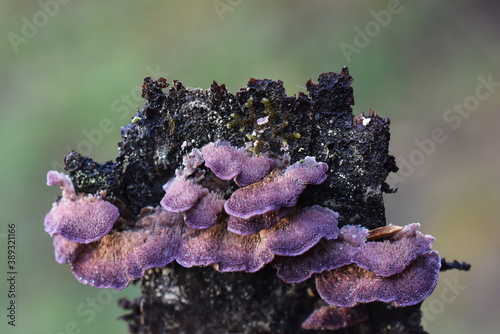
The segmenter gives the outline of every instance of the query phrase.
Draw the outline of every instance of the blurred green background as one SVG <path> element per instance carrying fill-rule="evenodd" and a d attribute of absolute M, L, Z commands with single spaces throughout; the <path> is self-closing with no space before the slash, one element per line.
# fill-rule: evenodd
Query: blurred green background
<path fill-rule="evenodd" d="M 140 86 L 145 76 L 182 80 L 184 86 L 208 88 L 212 80 L 226 84 L 234 92 L 245 85 L 249 77 L 282 79 L 290 96 L 304 90 L 305 81 L 327 71 L 338 71 L 347 64 L 354 79 L 355 115 L 373 109 L 383 117 L 390 117 L 392 133 L 390 151 L 405 168 L 390 181 L 400 192 L 386 196 L 387 223 L 400 224 L 422 222 L 422 232 L 436 236 L 435 247 L 444 257 L 472 262 L 472 271 L 468 273 L 453 271 L 443 273 L 434 294 L 424 302 L 424 323 L 429 333 L 494 333 L 499 326 L 500 228 L 498 223 L 500 184 L 498 173 L 500 165 L 499 134 L 500 76 L 499 3 L 492 1 L 284 1 L 213 0 L 207 1 L 71 1 L 63 0 L 19 1 L 8 0 L 0 2 L 0 83 L 1 212 L 0 247 L 0 333 L 126 333 L 125 323 L 115 319 L 124 312 L 115 305 L 120 296 L 139 296 L 138 286 L 132 286 L 118 293 L 85 286 L 75 280 L 67 266 L 55 263 L 51 237 L 43 231 L 43 219 L 60 190 L 45 186 L 46 171 L 61 166 L 62 157 L 72 148 L 101 162 L 115 159 L 120 126 L 127 123 L 141 105 Z M 15 328 L 7 325 L 6 235 L 9 222 L 17 226 L 17 320 Z M 111 120 L 113 131 L 103 131 L 90 142 L 85 134 L 98 130 L 105 119 Z"/>

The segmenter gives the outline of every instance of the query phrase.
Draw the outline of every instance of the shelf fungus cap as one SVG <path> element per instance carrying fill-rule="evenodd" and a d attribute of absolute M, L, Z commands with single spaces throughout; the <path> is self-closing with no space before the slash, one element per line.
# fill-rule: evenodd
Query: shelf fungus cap
<path fill-rule="evenodd" d="M 246 160 L 242 163 L 241 171 L 238 176 L 234 179 L 237 184 L 241 187 L 243 187 L 259 181 L 265 177 L 270 171 L 274 165 L 274 161 L 265 155 L 254 155 L 251 157 L 246 157 Z"/>
<path fill-rule="evenodd" d="M 232 147 L 228 142 L 218 140 L 218 141 L 205 145 L 202 149 L 203 156 L 205 160 L 205 165 L 219 178 L 223 180 L 229 180 L 233 179 L 241 187 L 257 182 L 264 178 L 274 166 L 274 161 L 266 155 L 256 155 L 241 148 Z"/>
<path fill-rule="evenodd" d="M 346 225 L 341 228 L 337 239 L 327 240 L 322 240 L 312 248 L 306 252 L 298 256 L 287 256 L 277 257 L 272 264 L 277 270 L 277 276 L 287 283 L 299 283 L 308 279 L 313 275 L 344 266 L 354 262 L 361 246 L 366 242 L 366 238 L 368 234 L 368 229 L 360 226 Z"/>
<path fill-rule="evenodd" d="M 83 244 L 71 241 L 59 235 L 55 235 L 53 239 L 53 243 L 54 247 L 56 261 L 61 264 L 70 263 L 74 262 L 78 257 L 83 248 L 82 249 Z"/>
<path fill-rule="evenodd" d="M 184 212 L 184 220 L 187 225 L 193 228 L 198 229 L 204 229 L 209 227 L 213 225 L 217 222 L 217 215 L 223 211 L 223 207 L 225 201 L 220 194 L 211 192 L 205 196 L 200 199 L 192 208 Z"/>
<path fill-rule="evenodd" d="M 262 230 L 257 233 L 249 235 L 242 235 L 229 231 L 226 227 L 226 222 L 214 225 L 206 229 L 195 230 L 187 227 L 182 237 L 183 241 L 178 254 L 177 262 L 185 267 L 213 265 L 218 271 L 225 272 L 243 271 L 254 272 L 259 270 L 274 259 L 275 255 L 281 254 L 294 255 L 301 254 L 313 246 L 322 238 L 335 238 L 338 234 L 338 230 L 336 218 L 337 214 L 331 210 L 317 206 L 298 211 L 290 216 L 282 217 L 274 227 L 268 230 Z M 279 215 L 271 214 L 264 219 L 278 219 Z"/>
<path fill-rule="evenodd" d="M 271 228 L 278 224 L 282 217 L 286 216 L 287 210 L 278 210 L 269 212 L 262 215 L 255 216 L 248 219 L 239 218 L 234 216 L 229 216 L 227 220 L 228 224 L 227 229 L 232 232 L 240 235 L 245 236 L 251 235 L 259 232 L 262 230 L 266 230 Z"/>
<path fill-rule="evenodd" d="M 341 227 L 338 239 L 322 241 L 311 250 L 299 256 L 291 257 L 278 257 L 273 261 L 273 265 L 277 270 L 277 275 L 287 283 L 298 283 L 304 281 L 313 275 L 338 268 L 350 264 L 354 264 L 381 277 L 388 277 L 403 271 L 419 256 L 431 252 L 431 246 L 434 240 L 433 236 L 425 235 L 418 231 L 420 224 L 411 224 L 404 227 L 399 227 L 399 231 L 392 235 L 389 240 L 379 241 L 368 241 L 370 233 L 365 227 L 348 225 Z"/>
<path fill-rule="evenodd" d="M 360 247 L 360 250 L 355 259 L 355 263 L 361 267 L 373 272 L 379 276 L 391 276 L 403 271 L 412 261 L 420 255 L 426 254 L 430 252 L 435 238 L 429 235 L 425 235 L 418 231 L 420 224 L 415 223 L 407 225 L 388 240 L 367 242 Z"/>
<path fill-rule="evenodd" d="M 71 263 L 71 269 L 75 277 L 82 283 L 101 288 L 123 289 L 135 279 L 144 276 L 146 270 L 156 267 L 162 267 L 176 259 L 180 245 L 183 222 L 181 214 L 168 212 L 159 206 L 153 213 L 139 219 L 133 229 L 125 230 L 120 232 L 114 231 L 95 242 L 88 244 L 75 243 L 57 236 L 54 241 L 56 260 L 61 263 Z"/>
<path fill-rule="evenodd" d="M 100 239 L 110 232 L 119 215 L 118 208 L 111 203 L 93 196 L 87 196 L 74 201 L 67 200 L 63 198 L 57 202 L 46 216 L 44 221 L 45 231 L 52 236 L 59 235 L 69 240 L 80 243 L 89 243 Z"/>
<path fill-rule="evenodd" d="M 177 213 L 186 211 L 192 208 L 200 198 L 208 194 L 208 190 L 204 188 L 200 185 L 195 183 L 190 179 L 174 178 L 164 185 L 165 194 L 160 203 L 163 208 L 168 211 Z"/>
<path fill-rule="evenodd" d="M 284 256 L 296 256 L 302 254 L 318 243 L 321 238 L 329 239 L 333 239 L 337 238 L 339 232 L 337 219 L 339 214 L 327 208 L 315 205 L 315 206 L 305 208 L 286 217 L 282 218 L 281 222 L 276 227 L 269 230 L 262 231 L 261 233 L 266 239 L 267 245 L 274 254 Z"/>
<path fill-rule="evenodd" d="M 230 215 L 240 218 L 247 219 L 254 216 L 260 215 L 277 210 L 283 207 L 292 207 L 296 205 L 299 196 L 305 188 L 305 186 L 290 179 L 282 176 L 275 177 L 271 176 L 261 181 L 240 189 L 236 190 L 226 202 L 224 206 L 225 211 Z"/>
<path fill-rule="evenodd" d="M 327 176 L 326 173 L 328 170 L 328 165 L 323 162 L 317 162 L 315 157 L 306 156 L 304 160 L 298 161 L 293 164 L 286 169 L 285 174 L 286 176 L 298 181 L 299 182 L 305 184 L 320 184 L 325 181 Z"/>
<path fill-rule="evenodd" d="M 109 202 L 97 197 L 90 195 L 80 198 L 71 196 L 67 197 L 63 196 L 60 200 L 54 203 L 52 208 L 45 217 L 44 223 L 45 231 L 52 236 L 59 235 L 71 241 L 86 244 L 100 239 L 110 232 L 114 224 L 119 217 L 119 211 L 117 207 Z M 68 178 L 63 178 L 64 174 L 60 173 L 56 174 L 52 170 L 48 175 L 48 184 L 53 185 L 59 184 L 63 189 L 63 194 L 67 191 L 69 195 L 73 186 Z"/>
<path fill-rule="evenodd" d="M 352 307 L 360 303 L 366 303 L 375 301 L 390 302 L 397 306 L 409 306 L 421 302 L 431 294 L 436 286 L 440 267 L 440 256 L 435 250 L 427 254 L 418 256 L 404 271 L 389 277 L 382 277 L 354 264 L 341 267 L 332 271 L 328 271 L 316 276 L 316 288 L 321 297 L 329 304 L 344 307 Z"/>
<path fill-rule="evenodd" d="M 247 219 L 254 216 L 263 214 L 283 208 L 295 206 L 300 195 L 308 184 L 321 184 L 326 178 L 327 164 L 321 162 L 319 163 L 312 157 L 307 157 L 303 161 L 299 161 L 291 165 L 283 173 L 273 172 L 259 182 L 253 183 L 248 186 L 236 190 L 226 202 L 224 207 L 226 212 L 230 215 L 240 218 Z"/>
<path fill-rule="evenodd" d="M 79 254 L 71 263 L 71 269 L 73 274 L 79 282 L 99 288 L 105 288 L 122 289 L 129 285 L 133 278 L 128 275 L 128 261 L 136 262 L 135 259 L 131 259 L 131 250 L 135 240 L 135 235 L 127 232 L 121 233 L 112 233 L 93 243 L 85 245 L 80 245 Z M 60 254 L 66 251 L 63 247 L 55 251 Z"/>
<path fill-rule="evenodd" d="M 238 271 L 255 272 L 259 270 L 273 259 L 274 255 L 262 241 L 261 237 L 257 234 L 250 236 L 242 236 L 228 231 L 223 224 L 217 224 L 207 229 L 199 230 L 195 230 L 187 228 L 183 236 L 183 242 L 179 251 L 177 262 L 184 267 L 203 266 L 213 265 L 219 272 L 233 272 Z"/>

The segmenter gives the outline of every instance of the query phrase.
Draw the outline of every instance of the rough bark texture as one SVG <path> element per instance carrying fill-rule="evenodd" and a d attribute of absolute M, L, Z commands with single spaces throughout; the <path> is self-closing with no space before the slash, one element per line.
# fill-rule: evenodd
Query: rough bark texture
<path fill-rule="evenodd" d="M 392 191 L 384 181 L 389 173 L 397 171 L 394 158 L 388 154 L 389 135 L 389 120 L 381 118 L 371 111 L 368 115 L 353 116 L 351 107 L 354 103 L 349 72 L 345 68 L 339 73 L 324 73 L 319 76 L 317 83 L 307 82 L 308 95 L 302 93 L 292 97 L 286 95 L 281 81 L 250 79 L 247 86 L 234 94 L 227 91 L 225 86 L 214 82 L 208 90 L 187 89 L 177 80 L 166 93 L 167 84 L 165 79 L 154 80 L 145 78 L 142 96 L 148 101 L 132 121 L 121 129 L 123 140 L 119 143 L 120 151 L 116 161 L 99 164 L 72 151 L 65 157 L 65 165 L 78 192 L 93 193 L 104 190 L 119 205 L 121 214 L 133 221 L 143 207 L 157 206 L 164 193 L 162 187 L 174 174 L 175 169 L 181 165 L 183 155 L 194 147 L 199 148 L 218 139 L 225 140 L 236 146 L 243 146 L 249 141 L 253 142 L 256 151 L 279 155 L 288 152 L 293 163 L 309 155 L 329 165 L 328 178 L 323 184 L 307 188 L 300 198 L 300 205 L 318 204 L 340 212 L 339 225 L 359 224 L 371 229 L 386 225 L 382 193 Z M 220 273 L 211 268 L 184 268 L 176 264 L 170 264 L 166 268 L 150 270 L 141 282 L 142 296 L 134 301 L 120 301 L 123 307 L 131 311 L 123 318 L 129 322 L 131 333 L 322 333 L 327 331 L 302 330 L 300 325 L 317 306 L 325 305 L 315 291 L 313 278 L 301 284 L 286 284 L 277 278 L 274 269 L 268 267 L 256 273 Z M 369 319 L 360 324 L 337 332 L 342 333 L 424 333 L 420 325 L 420 305 L 404 308 L 395 308 L 383 303 L 367 304 Z M 267 118 L 267 127 L 259 127 L 257 120 Z"/>
<path fill-rule="evenodd" d="M 324 330 L 301 330 L 301 324 L 312 312 L 315 307 L 326 305 L 315 292 L 313 280 L 298 284 L 285 284 L 277 278 L 273 269 L 267 268 L 254 274 L 240 273 L 220 273 L 210 268 L 183 268 L 176 264 L 165 268 L 152 270 L 142 281 L 142 297 L 132 302 L 125 300 L 120 301 L 120 305 L 131 312 L 122 318 L 128 322 L 131 333 L 221 334 L 226 333 L 264 334 L 277 333 L 290 334 L 299 333 L 310 334 L 331 333 L 353 334 L 426 333 L 420 326 L 420 304 L 410 307 L 396 308 L 384 303 L 371 303 L 365 306 L 369 317 L 367 321 L 351 327 L 334 331 Z"/>

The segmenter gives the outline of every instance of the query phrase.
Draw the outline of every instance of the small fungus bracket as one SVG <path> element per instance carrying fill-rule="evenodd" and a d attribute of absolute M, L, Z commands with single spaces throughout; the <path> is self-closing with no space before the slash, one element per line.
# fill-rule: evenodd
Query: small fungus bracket
<path fill-rule="evenodd" d="M 389 173 L 398 171 L 393 155 L 389 155 L 389 119 L 378 116 L 373 110 L 355 117 L 352 111 L 354 100 L 349 71 L 346 66 L 338 73 L 322 73 L 316 81 L 306 81 L 307 92 L 288 97 L 280 80 L 251 78 L 246 86 L 234 94 L 214 81 L 208 90 L 185 88 L 180 81 L 145 78 L 141 91 L 146 103 L 121 130 L 119 153 L 114 162 L 98 163 L 75 152 L 68 153 L 64 160 L 67 176 L 51 173 L 49 184 L 62 186 L 65 195 L 46 218 L 47 230 L 54 238 L 57 262 L 71 264 L 73 272 L 83 284 L 121 289 L 140 277 L 142 296 L 133 302 L 119 302 L 132 313 L 125 316 L 131 333 L 326 333 L 327 329 L 350 333 L 425 333 L 420 325 L 420 302 L 434 290 L 440 268 L 467 269 L 466 264 L 444 262 L 431 247 L 434 238 L 421 234 L 416 223 L 404 227 L 386 226 L 383 194 L 394 192 L 385 181 Z M 81 198 L 93 204 L 83 203 L 95 217 L 107 216 L 98 230 L 75 228 L 85 218 L 81 215 L 66 216 L 66 207 L 72 208 Z M 335 277 L 345 277 L 352 285 L 342 283 Z M 74 238 L 73 234 L 84 234 L 86 238 Z"/>

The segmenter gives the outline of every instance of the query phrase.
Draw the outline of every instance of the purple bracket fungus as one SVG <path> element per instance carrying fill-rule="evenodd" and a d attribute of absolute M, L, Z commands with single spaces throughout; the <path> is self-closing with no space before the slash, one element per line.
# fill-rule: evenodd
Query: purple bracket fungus
<path fill-rule="evenodd" d="M 139 219 L 134 228 L 120 232 L 113 232 L 90 244 L 82 244 L 63 239 L 58 236 L 54 240 L 56 259 L 61 263 L 71 263 L 71 271 L 80 282 L 101 288 L 107 288 L 122 289 L 129 285 L 133 280 L 144 276 L 145 271 L 151 268 L 162 267 L 171 262 L 176 258 L 180 247 L 183 222 L 181 214 L 171 213 L 159 207 L 156 211 Z"/>
<path fill-rule="evenodd" d="M 217 220 L 217 215 L 222 212 L 225 201 L 220 194 L 211 192 L 205 196 L 200 199 L 192 208 L 184 212 L 184 219 L 187 225 L 193 228 L 198 229 L 204 229 L 209 227 L 215 224 Z"/>
<path fill-rule="evenodd" d="M 326 178 L 326 173 L 328 166 L 322 162 L 318 163 L 314 158 L 307 157 L 303 162 L 299 161 L 290 166 L 282 173 L 275 172 L 270 174 L 262 180 L 245 187 L 236 190 L 226 202 L 224 207 L 226 212 L 233 216 L 245 219 L 279 209 L 283 207 L 291 207 L 295 206 L 300 195 L 306 187 L 307 184 L 321 184 Z"/>
<path fill-rule="evenodd" d="M 307 329 L 324 329 L 333 330 L 350 327 L 368 319 L 368 314 L 364 305 L 358 305 L 354 307 L 340 307 L 331 305 L 327 305 L 315 310 L 302 324 L 302 328 Z"/>
<path fill-rule="evenodd" d="M 316 83 L 306 82 L 307 92 L 294 97 L 286 96 L 282 81 L 250 79 L 247 87 L 233 95 L 215 81 L 207 91 L 187 89 L 177 80 L 166 93 L 161 90 L 168 86 L 166 79 L 144 79 L 143 95 L 148 101 L 131 123 L 121 128 L 120 152 L 115 162 L 97 163 L 73 151 L 64 158 L 65 168 L 69 176 L 51 170 L 47 175 L 47 184 L 61 186 L 62 194 L 45 217 L 45 230 L 52 235 L 56 262 L 69 264 L 78 281 L 95 287 L 121 289 L 148 273 L 142 281 L 142 295 L 129 318 L 137 333 L 143 328 L 152 331 L 170 326 L 174 332 L 192 332 L 209 328 L 217 333 L 237 328 L 245 332 L 304 333 L 303 329 L 336 329 L 350 327 L 346 332 L 358 332 L 369 327 L 368 333 L 376 333 L 394 324 L 403 324 L 402 331 L 423 333 L 407 320 L 435 287 L 442 261 L 432 246 L 434 238 L 418 231 L 419 223 L 402 227 L 386 225 L 382 193 L 394 192 L 385 181 L 389 173 L 397 171 L 394 157 L 389 155 L 389 121 L 370 111 L 369 116 L 353 117 L 351 106 L 354 102 L 349 71 L 345 67 L 341 73 L 323 73 Z M 255 322 L 255 306 L 248 300 L 261 302 L 258 311 L 266 317 Z M 398 310 L 398 321 L 394 322 L 389 309 Z M 165 295 L 176 295 L 180 297 L 165 301 Z"/>
<path fill-rule="evenodd" d="M 261 240 L 259 235 L 254 235 L 245 237 L 227 231 L 223 225 L 215 225 L 208 229 L 195 231 L 187 231 L 184 237 L 184 241 L 181 248 L 177 262 L 185 267 L 214 265 L 216 269 L 222 272 L 230 272 L 239 271 L 254 272 L 259 270 L 266 264 L 272 261 L 274 255 Z"/>
<path fill-rule="evenodd" d="M 221 241 L 218 251 L 218 260 L 215 264 L 215 268 L 222 272 L 231 272 L 238 271 L 255 272 L 263 268 L 265 264 L 270 263 L 275 256 L 263 241 L 262 243 L 259 235 L 254 235 L 245 237 L 229 232 L 227 232 Z"/>
<path fill-rule="evenodd" d="M 317 205 L 301 209 L 292 208 L 307 184 L 316 184 L 324 182 L 328 166 L 310 157 L 291 165 L 283 171 L 276 170 L 262 180 L 236 190 L 226 202 L 219 193 L 222 189 L 209 190 L 188 177 L 196 172 L 204 159 L 196 150 L 184 159 L 184 168 L 178 170 L 177 176 L 164 186 L 165 193 L 160 206 L 139 219 L 132 229 L 109 233 L 119 216 L 118 209 L 110 203 L 93 196 L 76 196 L 71 181 L 62 173 L 52 172 L 48 173 L 48 184 L 61 186 L 64 195 L 46 217 L 46 231 L 53 235 L 57 262 L 71 263 L 73 273 L 81 282 L 99 287 L 125 288 L 132 280 L 143 276 L 147 269 L 164 266 L 175 260 L 184 267 L 212 265 L 221 272 L 256 272 L 271 262 L 277 270 L 277 275 L 288 283 L 301 283 L 315 274 L 319 293 L 330 304 L 345 307 L 377 300 L 402 306 L 411 305 L 425 298 L 434 288 L 440 263 L 436 252 L 431 252 L 433 237 L 424 235 L 418 231 L 420 224 L 411 224 L 403 228 L 388 228 L 371 232 L 362 227 L 346 225 L 339 231 L 336 212 Z M 356 289 L 350 290 L 338 281 L 348 277 Z M 222 152 L 239 152 L 228 144 L 220 145 Z M 426 279 L 420 283 L 411 285 L 408 281 L 408 276 Z M 218 218 L 224 208 L 231 214 L 218 223 Z M 233 210 L 240 201 L 243 208 L 235 215 Z M 203 152 L 214 150 L 208 144 Z M 370 239 L 389 239 L 380 241 L 366 241 Z M 249 215 L 248 207 L 254 210 Z"/>
<path fill-rule="evenodd" d="M 79 253 L 75 260 L 71 263 L 71 269 L 74 275 L 81 283 L 90 285 L 101 288 L 105 288 L 122 289 L 129 285 L 132 280 L 136 278 L 130 276 L 128 272 L 130 264 L 135 267 L 136 260 L 133 254 L 134 248 L 138 245 L 138 241 L 143 239 L 142 236 L 129 231 L 125 231 L 122 233 L 112 233 L 93 243 L 86 245 L 79 245 Z M 59 253 L 67 251 L 64 249 L 55 250 Z"/>
<path fill-rule="evenodd" d="M 302 254 L 318 243 L 321 238 L 332 239 L 337 238 L 339 232 L 337 219 L 339 215 L 332 210 L 318 206 L 303 208 L 300 212 L 296 212 L 289 216 L 282 219 L 280 223 L 270 230 L 264 230 L 261 232 L 266 238 L 268 246 L 274 254 L 284 256 L 296 256 Z"/>
<path fill-rule="evenodd" d="M 209 168 L 222 180 L 229 180 L 233 179 L 239 186 L 243 187 L 259 181 L 267 175 L 274 166 L 274 161 L 265 155 L 256 155 L 250 152 L 246 152 L 242 149 L 231 146 L 228 142 L 224 142 L 219 140 L 214 143 L 209 143 L 202 148 L 203 156 L 205 160 L 205 165 Z"/>
<path fill-rule="evenodd" d="M 82 244 L 75 242 L 69 240 L 59 235 L 55 235 L 53 239 L 53 243 L 55 252 L 55 258 L 58 263 L 62 264 L 75 262 L 82 249 Z"/>
<path fill-rule="evenodd" d="M 74 187 L 72 182 L 68 176 L 62 173 L 52 170 L 47 173 L 47 185 L 50 186 L 59 185 L 63 191 L 62 197 L 71 200 L 75 200 L 77 199 Z"/>
<path fill-rule="evenodd" d="M 268 174 L 275 164 L 273 160 L 263 154 L 258 156 L 246 157 L 246 161 L 242 165 L 240 174 L 233 180 L 241 187 L 244 187 L 259 181 Z"/>
<path fill-rule="evenodd" d="M 228 231 L 224 224 L 219 224 L 203 230 L 191 230 L 187 228 L 183 236 L 183 241 L 177 262 L 186 267 L 214 265 L 220 272 L 235 271 L 255 272 L 274 259 L 274 255 L 283 254 L 291 255 L 301 254 L 313 246 L 322 238 L 335 238 L 338 233 L 336 218 L 337 214 L 328 209 L 319 207 L 305 208 L 298 214 L 282 218 L 277 225 L 268 230 L 263 230 L 256 234 L 244 236 Z"/>
<path fill-rule="evenodd" d="M 375 241 L 368 242 L 362 245 L 358 254 L 356 254 L 355 263 L 359 266 L 373 272 L 379 276 L 390 276 L 403 271 L 417 256 L 429 253 L 435 238 L 429 235 L 425 235 L 418 231 L 420 224 L 414 223 L 406 226 L 399 232 L 395 233 L 391 240 Z"/>
<path fill-rule="evenodd" d="M 74 275 L 80 282 L 98 287 L 122 289 L 151 268 L 162 267 L 174 261 L 185 267 L 212 266 L 220 272 L 257 272 L 270 262 L 277 270 L 277 276 L 287 283 L 301 283 L 316 274 L 317 291 L 327 303 L 340 307 L 324 307 L 315 312 L 303 324 L 304 328 L 336 328 L 345 327 L 365 319 L 362 314 L 346 308 L 373 301 L 391 302 L 398 306 L 414 305 L 428 296 L 435 287 L 440 263 L 438 253 L 430 251 L 434 237 L 424 235 L 418 231 L 420 224 L 411 224 L 405 227 L 388 227 L 369 232 L 365 227 L 347 225 L 338 229 L 338 213 L 317 205 L 300 209 L 295 207 L 299 196 L 308 184 L 319 184 L 325 181 L 328 166 L 310 156 L 283 169 L 270 170 L 269 157 L 247 156 L 242 149 L 237 149 L 226 143 L 217 142 L 206 145 L 201 151 L 195 149 L 183 159 L 184 167 L 177 169 L 176 176 L 164 185 L 165 194 L 157 208 L 145 212 L 130 228 L 120 232 L 111 230 L 119 216 L 118 209 L 112 204 L 94 196 L 76 196 L 70 179 L 62 173 L 48 172 L 48 185 L 61 185 L 63 196 L 45 218 L 46 231 L 53 235 L 56 259 L 60 263 L 70 263 Z M 227 183 L 208 182 L 202 167 L 203 162 L 221 179 L 240 178 L 238 184 L 249 184 L 234 191 L 226 202 L 221 194 L 226 191 Z M 259 164 L 264 167 L 254 175 L 244 171 Z M 412 282 L 413 278 L 421 279 L 418 283 Z M 229 215 L 221 214 L 224 209 Z"/>
<path fill-rule="evenodd" d="M 167 211 L 174 212 L 184 212 L 192 208 L 200 198 L 208 194 L 208 190 L 188 179 L 182 180 L 184 179 L 175 178 L 164 185 L 165 194 L 160 203 Z"/>
<path fill-rule="evenodd" d="M 360 303 L 367 303 L 375 301 L 390 302 L 397 306 L 408 306 L 416 304 L 422 301 L 432 293 L 436 285 L 440 267 L 440 256 L 435 250 L 427 254 L 418 256 L 404 271 L 389 277 L 382 277 L 354 264 L 323 273 L 316 276 L 316 288 L 321 297 L 329 304 L 344 307 L 352 307 Z"/>
<path fill-rule="evenodd" d="M 355 264 L 379 276 L 387 277 L 402 272 L 414 259 L 431 251 L 431 246 L 434 240 L 433 236 L 425 235 L 418 231 L 420 225 L 415 223 L 402 227 L 392 228 L 395 232 L 390 240 L 378 241 L 366 241 L 371 233 L 365 228 L 347 225 L 342 228 L 338 239 L 325 241 L 317 245 L 311 250 L 299 256 L 291 257 L 277 257 L 272 264 L 278 270 L 277 275 L 288 283 L 297 283 L 305 280 L 316 274 L 335 269 L 350 264 Z"/>
<path fill-rule="evenodd" d="M 339 232 L 336 222 L 337 214 L 328 209 L 319 207 L 306 208 L 299 212 L 283 218 L 276 226 L 269 230 L 263 230 L 256 234 L 244 236 L 228 231 L 224 222 L 204 229 L 195 229 L 185 225 L 182 214 L 169 212 L 160 206 L 138 219 L 133 228 L 120 232 L 114 231 L 97 241 L 86 245 L 58 238 L 54 240 L 57 261 L 61 263 L 71 263 L 73 272 L 80 282 L 99 287 L 125 288 L 133 279 L 142 277 L 147 269 L 164 266 L 175 260 L 184 267 L 205 266 L 213 265 L 220 272 L 233 272 L 237 271 L 256 272 L 272 261 L 277 253 L 289 255 L 301 254 L 314 245 L 322 238 L 335 238 Z"/>
<path fill-rule="evenodd" d="M 303 184 L 313 184 L 317 185 L 323 183 L 327 177 L 326 173 L 328 170 L 328 165 L 323 162 L 317 162 L 315 157 L 306 156 L 304 160 L 298 161 L 293 164 L 287 168 L 284 175 Z"/>
<path fill-rule="evenodd" d="M 46 216 L 44 221 L 45 231 L 52 236 L 59 235 L 71 241 L 82 243 L 89 243 L 100 239 L 110 232 L 119 215 L 119 211 L 117 207 L 109 202 L 97 197 L 90 195 L 84 197 L 75 195 L 71 181 L 64 174 L 53 171 L 50 171 L 47 176 L 47 185 L 60 185 L 63 190 L 63 196 L 59 201 L 55 202 L 52 208 Z"/>
<path fill-rule="evenodd" d="M 276 170 L 270 173 L 271 168 L 276 164 L 273 160 L 264 155 L 256 155 L 241 148 L 232 147 L 228 142 L 217 141 L 206 145 L 201 150 L 195 149 L 183 157 L 183 167 L 176 169 L 176 177 L 164 185 L 165 194 L 160 203 L 166 210 L 173 212 L 184 212 L 185 222 L 191 227 L 198 229 L 208 228 L 217 222 L 217 217 L 222 210 L 221 204 L 230 215 L 228 222 L 228 230 L 243 235 L 255 234 L 264 229 L 270 229 L 278 223 L 287 213 L 287 209 L 295 205 L 300 194 L 308 184 L 319 184 L 325 180 L 328 167 L 325 163 L 318 163 L 313 157 L 307 157 L 303 160 L 295 163 L 284 170 Z M 225 200 L 217 193 L 223 193 L 227 191 L 228 184 L 219 184 L 209 181 L 211 177 L 205 178 L 205 170 L 199 168 L 203 161 L 220 180 L 229 180 L 234 178 L 239 186 L 246 185 L 233 193 L 229 198 L 230 204 L 226 205 Z M 234 214 L 233 208 L 238 206 L 238 200 L 251 207 L 259 206 L 258 210 L 248 214 Z M 252 198 L 246 198 L 245 193 L 253 190 L 255 193 Z M 197 179 L 189 177 L 197 172 L 204 176 Z M 333 220 L 336 226 L 336 216 Z M 203 186 L 197 183 L 202 182 Z"/>
<path fill-rule="evenodd" d="M 186 228 L 183 237 L 183 241 L 177 262 L 186 267 L 214 265 L 220 272 L 235 271 L 255 272 L 274 259 L 274 255 L 283 254 L 291 255 L 301 254 L 313 246 L 322 238 L 335 238 L 338 233 L 336 218 L 337 214 L 329 209 L 318 207 L 304 209 L 297 214 L 280 219 L 279 223 L 269 230 L 263 230 L 256 234 L 244 236 L 228 231 L 224 224 L 219 224 L 203 230 L 194 230 Z"/>
<path fill-rule="evenodd" d="M 182 241 L 182 235 L 185 228 L 181 214 L 172 213 L 164 210 L 160 205 L 149 214 L 146 214 L 138 220 L 135 226 L 136 243 L 135 248 L 132 252 L 135 262 L 129 264 L 128 274 L 133 278 L 139 278 L 144 276 L 145 271 L 149 269 L 162 267 L 175 260 L 178 256 Z"/>
<path fill-rule="evenodd" d="M 341 228 L 337 239 L 331 240 L 322 240 L 314 247 L 301 255 L 292 257 L 288 256 L 277 257 L 271 265 L 277 269 L 277 276 L 287 283 L 299 283 L 308 279 L 314 274 L 320 273 L 353 263 L 354 259 L 360 248 L 366 241 L 368 230 L 363 227 L 347 225 Z"/>
<path fill-rule="evenodd" d="M 232 232 L 241 235 L 245 236 L 250 235 L 257 233 L 262 230 L 270 229 L 279 223 L 280 219 L 289 213 L 289 209 L 280 209 L 282 210 L 273 211 L 266 213 L 262 215 L 254 216 L 248 219 L 239 218 L 234 216 L 229 216 L 227 221 L 228 225 L 227 229 Z"/>
<path fill-rule="evenodd" d="M 241 172 L 242 165 L 245 159 L 245 156 L 243 151 L 232 146 L 226 142 L 219 141 L 207 144 L 202 149 L 202 153 L 205 160 L 205 165 L 209 168 L 221 179 L 226 180 L 230 180 L 238 176 Z"/>

